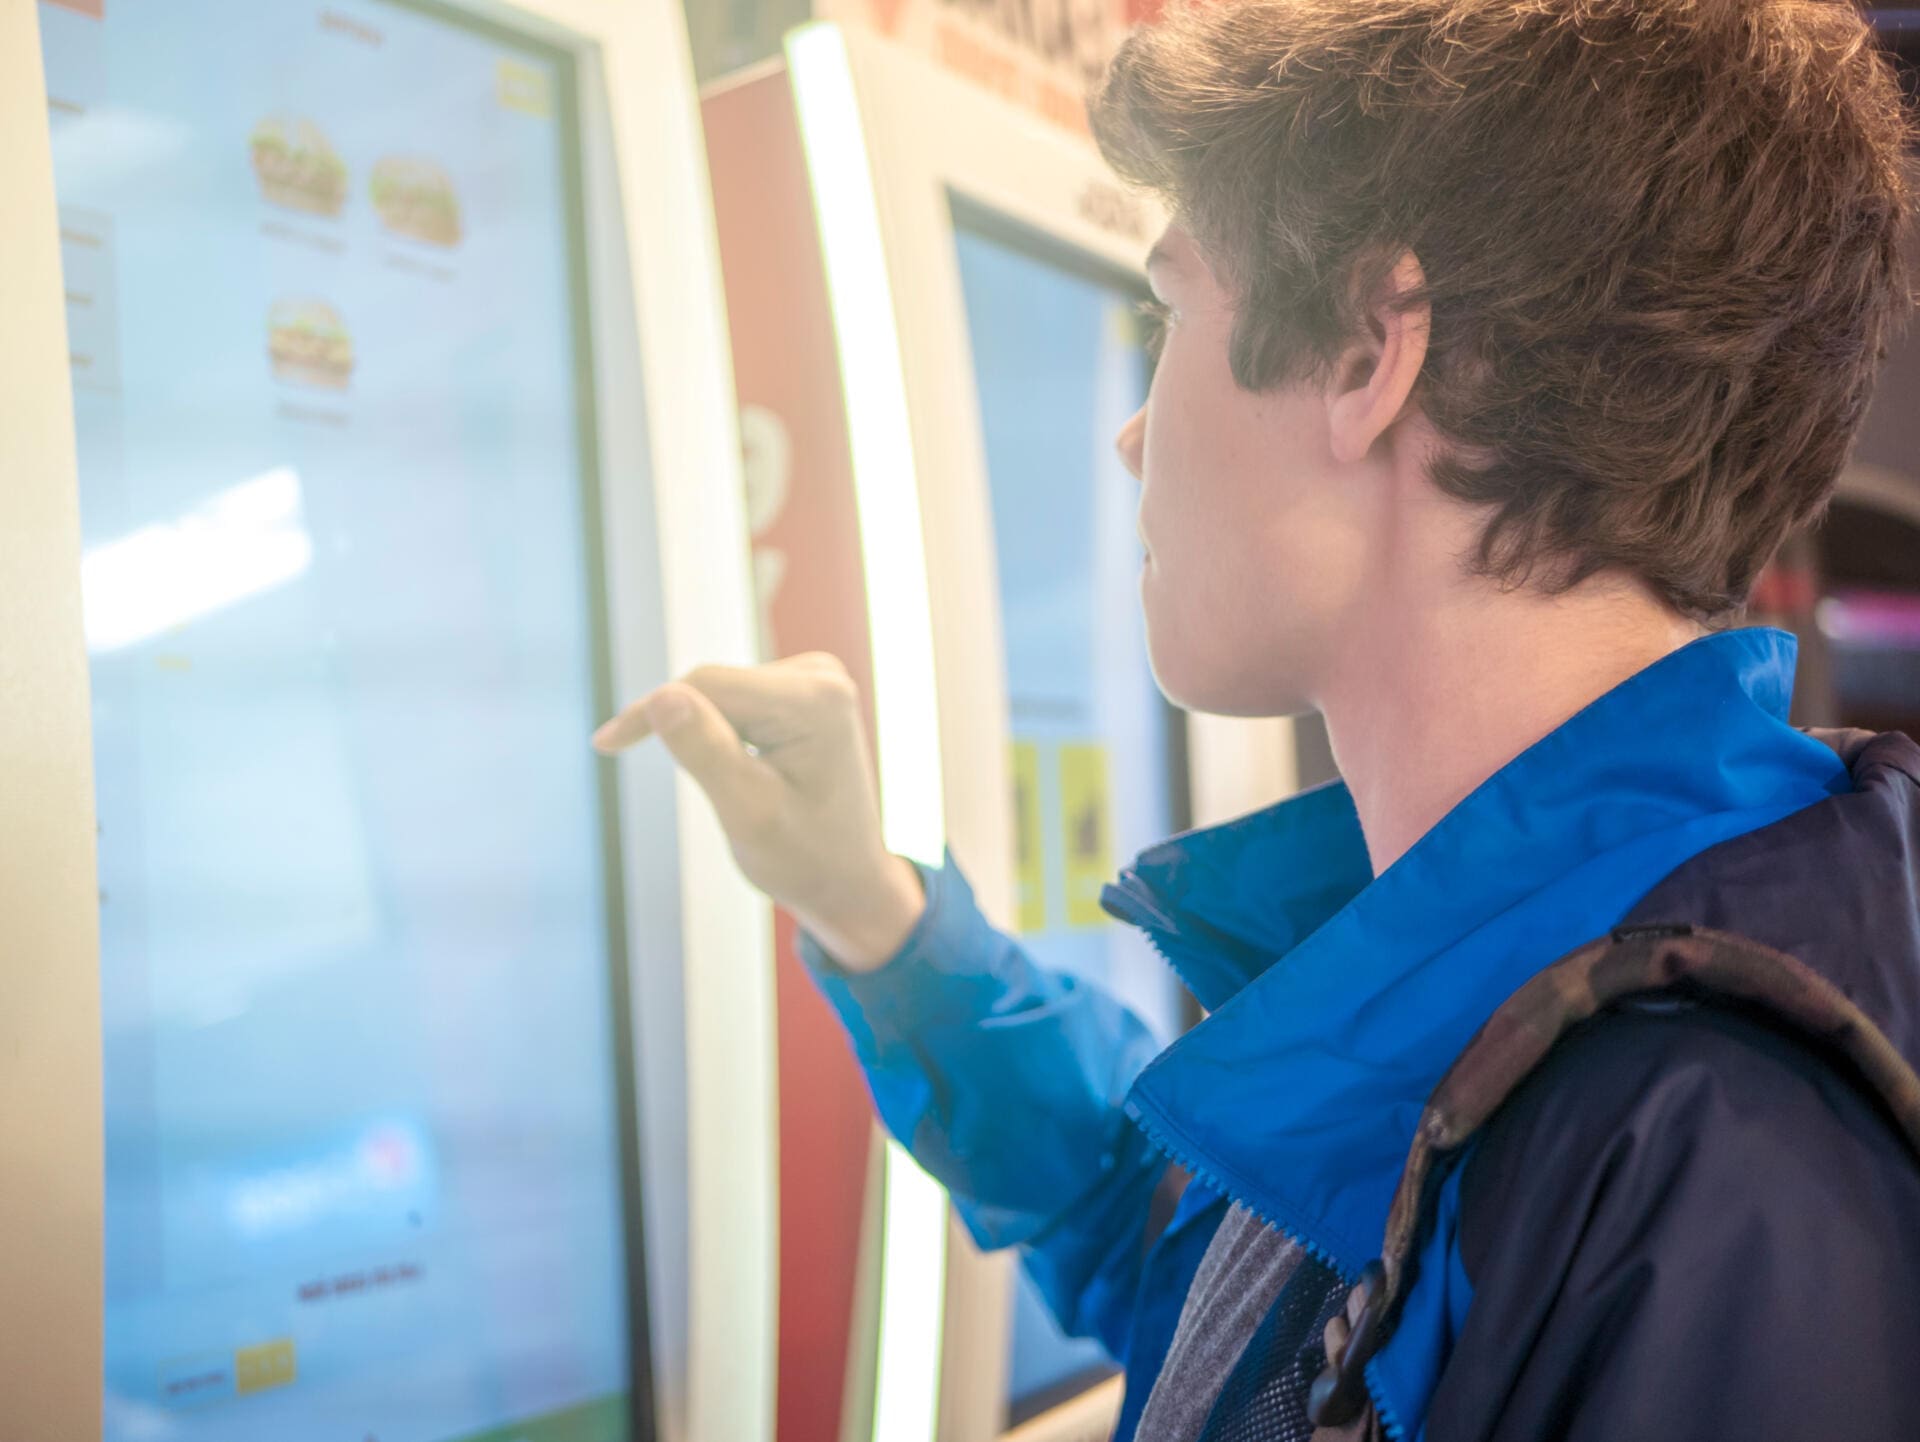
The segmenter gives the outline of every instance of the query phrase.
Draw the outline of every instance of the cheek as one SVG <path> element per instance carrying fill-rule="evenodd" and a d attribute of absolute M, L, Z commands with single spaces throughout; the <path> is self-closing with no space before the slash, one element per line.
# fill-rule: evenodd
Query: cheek
<path fill-rule="evenodd" d="M 1255 525 L 1228 490 L 1229 474 L 1210 474 L 1196 465 L 1177 472 L 1177 482 L 1151 501 L 1145 524 L 1153 555 L 1141 578 L 1141 598 L 1152 665 L 1162 688 L 1175 703 L 1201 710 L 1228 710 L 1230 692 L 1246 681 L 1249 665 L 1270 650 L 1263 620 L 1272 612 L 1264 586 L 1270 578 Z M 1198 461 L 1205 447 L 1197 445 L 1190 459 Z"/>
<path fill-rule="evenodd" d="M 1294 491 L 1308 482 L 1298 470 L 1305 457 L 1287 457 L 1277 400 L 1218 390 L 1184 401 L 1175 386 L 1161 392 L 1156 381 L 1155 407 L 1148 426 L 1143 524 L 1154 558 L 1142 580 L 1142 600 L 1154 673 L 1170 699 L 1191 709 L 1227 714 L 1273 715 L 1299 708 L 1291 687 L 1302 647 L 1298 632 L 1319 606 L 1318 579 L 1327 559 L 1314 554 L 1321 540 Z"/>
<path fill-rule="evenodd" d="M 1256 400 L 1230 386 L 1183 385 L 1181 375 L 1164 372 L 1155 381 L 1149 405 L 1143 460 L 1142 524 L 1161 566 L 1222 568 L 1240 578 L 1253 569 L 1252 558 L 1261 546 L 1261 531 L 1271 520 L 1271 501 Z"/>

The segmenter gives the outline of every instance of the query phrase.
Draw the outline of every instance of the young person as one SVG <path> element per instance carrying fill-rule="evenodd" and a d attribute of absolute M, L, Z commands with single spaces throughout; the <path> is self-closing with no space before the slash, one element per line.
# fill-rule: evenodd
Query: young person
<path fill-rule="evenodd" d="M 1118 441 L 1141 486 L 1142 596 L 1157 679 L 1179 705 L 1244 716 L 1323 710 L 1344 782 L 1147 852 L 1106 894 L 1110 911 L 1146 929 L 1212 1015 L 1162 1055 L 1111 998 L 1038 967 L 982 919 L 954 865 L 919 870 L 883 851 L 852 684 L 829 658 L 694 673 L 635 704 L 595 737 L 609 751 L 656 733 L 709 793 L 747 875 L 804 921 L 806 959 L 845 1020 L 885 1123 L 944 1184 L 983 1245 L 1017 1245 L 1064 1325 L 1103 1340 L 1129 1374 L 1120 1436 L 1175 1442 L 1379 1436 L 1442 1440 L 1920 1438 L 1920 749 L 1903 736 L 1809 736 L 1787 725 L 1793 638 L 1732 624 L 1768 555 L 1823 510 L 1906 307 L 1902 107 L 1861 15 L 1841 0 L 1259 0 L 1182 10 L 1127 42 L 1092 107 L 1097 138 L 1119 173 L 1164 195 L 1176 217 L 1149 263 L 1167 332 L 1148 403 Z M 1155 1200 L 1186 1182 L 1170 1221 Z"/>

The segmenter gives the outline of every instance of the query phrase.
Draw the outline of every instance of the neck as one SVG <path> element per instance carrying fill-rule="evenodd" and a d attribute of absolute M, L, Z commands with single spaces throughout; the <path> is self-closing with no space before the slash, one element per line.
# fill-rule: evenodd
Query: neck
<path fill-rule="evenodd" d="M 1336 760 L 1353 797 L 1376 875 L 1384 871 L 1484 780 L 1601 695 L 1666 655 L 1703 635 L 1704 628 L 1673 613 L 1636 584 L 1600 577 L 1568 594 L 1551 598 L 1524 591 L 1500 593 L 1484 583 L 1454 587 L 1438 602 L 1387 596 L 1355 629 L 1342 666 L 1320 698 Z"/>

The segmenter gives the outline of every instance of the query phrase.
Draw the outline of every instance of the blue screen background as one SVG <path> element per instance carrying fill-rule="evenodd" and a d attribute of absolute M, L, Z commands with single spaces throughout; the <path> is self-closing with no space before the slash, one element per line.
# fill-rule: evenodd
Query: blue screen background
<path fill-rule="evenodd" d="M 40 5 L 73 346 L 98 799 L 106 1106 L 106 1437 L 220 1442 L 443 1442 L 627 1390 L 629 1345 L 603 815 L 588 735 L 597 716 L 580 405 L 591 381 L 578 362 L 562 72 L 553 56 L 397 4 L 107 0 L 101 17 Z M 325 215 L 274 200 L 254 174 L 249 136 L 274 115 L 311 122 L 346 169 L 345 202 Z M 390 156 L 428 160 L 450 180 L 461 218 L 453 245 L 392 230 L 371 198 L 372 169 Z M 350 334 L 350 370 L 327 378 L 274 364 L 274 319 L 317 300 Z"/>

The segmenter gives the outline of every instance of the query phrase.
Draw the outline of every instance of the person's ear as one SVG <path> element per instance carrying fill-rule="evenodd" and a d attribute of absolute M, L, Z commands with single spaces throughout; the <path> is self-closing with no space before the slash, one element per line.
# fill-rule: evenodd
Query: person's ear
<path fill-rule="evenodd" d="M 1399 418 L 1415 385 L 1426 357 L 1431 309 L 1424 301 L 1406 309 L 1395 301 L 1424 287 L 1424 271 L 1410 249 L 1402 253 L 1382 283 L 1368 297 L 1361 334 L 1339 356 L 1329 394 L 1330 443 L 1335 460 L 1350 464 L 1364 459 L 1379 436 Z"/>

